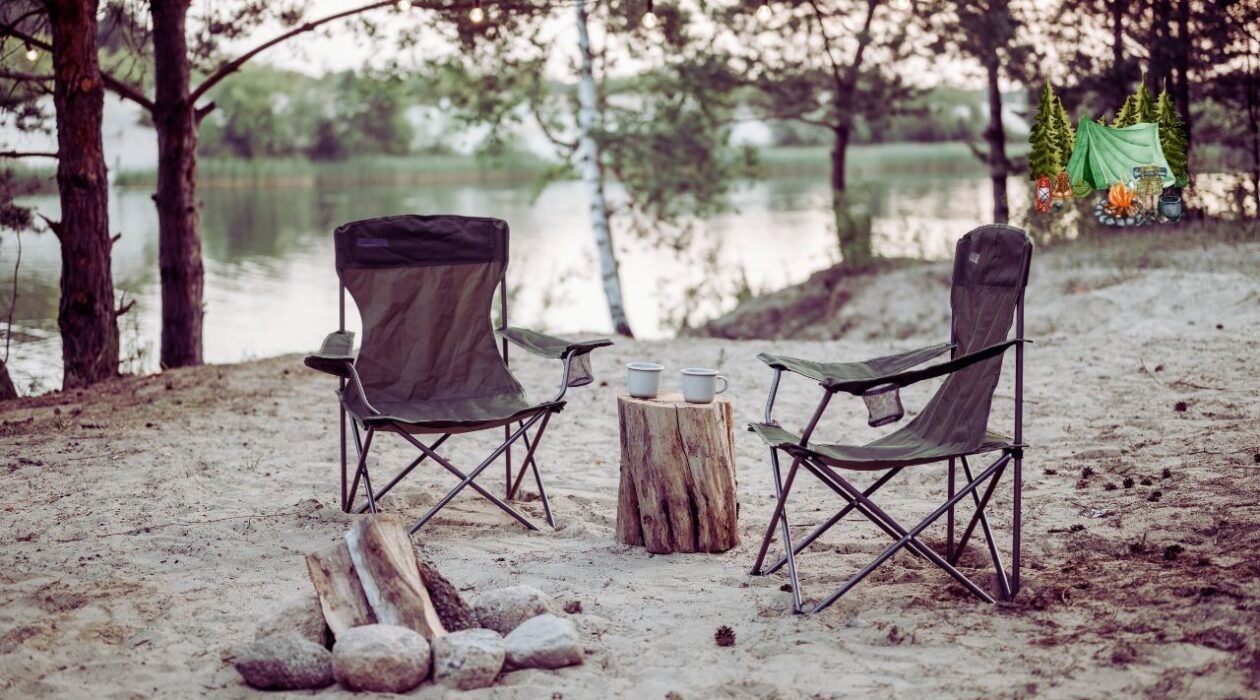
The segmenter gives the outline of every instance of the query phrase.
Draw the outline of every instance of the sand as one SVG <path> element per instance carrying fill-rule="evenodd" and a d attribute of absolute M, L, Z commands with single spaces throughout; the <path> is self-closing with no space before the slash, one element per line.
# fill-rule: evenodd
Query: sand
<path fill-rule="evenodd" d="M 582 607 L 575 617 L 589 652 L 584 666 L 551 672 L 520 670 L 469 696 L 490 698 L 1105 697 L 1255 697 L 1260 691 L 1260 421 L 1260 243 L 1185 245 L 1166 253 L 1064 249 L 1037 256 L 1029 293 L 1026 433 L 1024 589 L 1016 603 L 992 606 L 977 602 L 931 564 L 901 553 L 822 615 L 793 616 L 784 576 L 754 577 L 747 572 L 773 503 L 765 451 L 750 433 L 736 433 L 742 545 L 724 554 L 655 556 L 613 542 L 618 466 L 615 400 L 627 360 L 656 360 L 672 368 L 710 364 L 730 376 L 739 425 L 759 417 L 770 372 L 754 359 L 761 350 L 822 359 L 855 359 L 943 340 L 947 333 L 946 265 L 898 270 L 860 293 L 842 311 L 849 335 L 834 341 L 623 341 L 595 356 L 598 384 L 573 391 L 540 453 L 559 528 L 530 534 L 469 492 L 417 537 L 447 578 L 466 591 L 527 582 Z M 119 380 L 88 390 L 0 404 L 0 695 L 114 698 L 252 696 L 225 658 L 280 601 L 309 588 L 301 555 L 336 540 L 353 518 L 337 510 L 335 383 L 292 356 Z M 799 559 L 807 598 L 817 601 L 882 549 L 886 540 L 871 525 L 849 520 Z M 909 469 L 883 492 L 882 504 L 906 523 L 929 511 L 944 493 L 943 467 Z M 448 473 L 422 467 L 382 506 L 415 518 L 453 484 Z M 836 442 L 870 438 L 860 401 L 836 400 L 819 434 Z M 837 508 L 835 496 L 807 479 L 791 510 L 800 528 L 821 521 Z M 787 424 L 803 422 L 819 391 L 807 381 L 785 381 L 778 417 Z M 557 365 L 516 354 L 514 366 L 534 395 L 545 395 L 559 378 Z M 1013 410 L 1009 370 L 995 400 L 993 428 L 1009 426 Z M 383 441 L 376 474 L 401 465 L 410 454 L 397 439 Z M 1001 541 L 1009 541 L 1010 488 L 1000 488 L 992 514 Z M 488 441 L 464 437 L 448 454 L 461 465 L 475 460 Z M 981 539 L 964 558 L 964 570 L 986 581 Z M 723 624 L 736 631 L 736 645 L 718 648 L 712 635 Z M 933 386 L 905 391 L 907 406 L 921 407 Z M 520 508 L 540 518 L 540 503 L 526 499 Z M 442 697 L 442 690 L 426 685 L 416 697 Z M 494 468 L 485 485 L 501 485 L 501 468 Z M 926 540 L 940 543 L 944 528 L 932 528 Z"/>

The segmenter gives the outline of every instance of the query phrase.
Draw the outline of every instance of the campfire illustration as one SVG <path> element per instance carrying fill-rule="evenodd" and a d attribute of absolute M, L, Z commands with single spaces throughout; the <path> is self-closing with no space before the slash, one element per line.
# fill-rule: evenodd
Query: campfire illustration
<path fill-rule="evenodd" d="M 1136 190 L 1130 188 L 1121 182 L 1117 182 L 1109 188 L 1108 197 L 1109 203 L 1106 208 L 1106 212 L 1110 215 L 1117 218 L 1128 218 L 1137 214 L 1140 209 L 1136 200 Z"/>

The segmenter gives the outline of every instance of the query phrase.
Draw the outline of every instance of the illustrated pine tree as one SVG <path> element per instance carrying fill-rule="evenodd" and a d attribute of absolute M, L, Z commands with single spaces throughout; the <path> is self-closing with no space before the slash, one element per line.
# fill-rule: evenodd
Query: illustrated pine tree
<path fill-rule="evenodd" d="M 1143 80 L 1134 96 L 1135 123 L 1152 123 L 1157 121 L 1158 117 L 1158 111 L 1156 99 L 1147 87 L 1144 80 Z"/>
<path fill-rule="evenodd" d="M 1040 176 L 1054 177 L 1066 165 L 1060 155 L 1061 144 L 1058 133 L 1059 113 L 1059 103 L 1048 81 L 1042 91 L 1036 116 L 1030 132 L 1031 149 L 1029 156 L 1030 178 L 1035 180 Z"/>
<path fill-rule="evenodd" d="M 1121 108 L 1116 114 L 1112 120 L 1111 125 L 1114 128 L 1121 128 L 1134 125 L 1137 121 L 1134 99 L 1131 95 L 1125 101 Z"/>
<path fill-rule="evenodd" d="M 1056 96 L 1055 100 L 1056 104 L 1055 116 L 1056 120 L 1056 137 L 1061 167 L 1066 168 L 1074 149 L 1075 131 L 1068 113 L 1061 99 Z"/>
<path fill-rule="evenodd" d="M 1157 118 L 1161 147 L 1175 178 L 1177 187 L 1184 187 L 1188 182 L 1188 144 L 1184 129 L 1184 123 L 1168 92 L 1165 88 L 1160 94 L 1157 104 Z"/>

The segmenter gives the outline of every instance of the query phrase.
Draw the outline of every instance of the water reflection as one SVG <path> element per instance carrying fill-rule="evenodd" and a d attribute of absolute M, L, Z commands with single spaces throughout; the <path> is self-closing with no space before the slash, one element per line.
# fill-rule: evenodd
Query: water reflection
<path fill-rule="evenodd" d="M 206 267 L 205 357 L 209 362 L 229 362 L 313 349 L 335 324 L 337 307 L 331 229 L 346 221 L 403 212 L 491 215 L 509 220 L 513 233 L 509 282 L 514 290 L 512 322 L 555 332 L 609 331 L 582 190 L 576 181 L 552 184 L 534 201 L 530 185 L 380 186 L 340 188 L 206 189 L 202 192 L 203 248 Z M 642 338 L 671 336 L 678 318 L 703 319 L 730 308 L 740 287 L 763 291 L 798 282 L 838 260 L 825 177 L 774 178 L 742 187 L 733 196 L 733 211 L 706 222 L 690 249 L 679 252 L 622 234 L 617 243 L 630 322 Z M 879 255 L 947 259 L 958 236 L 991 217 L 992 199 L 988 178 L 939 175 L 868 178 L 858 184 L 871 214 L 876 250 Z M 126 371 L 156 371 L 159 328 L 156 215 L 148 190 L 124 189 L 111 192 L 111 227 L 123 235 L 114 249 L 114 276 L 121 293 L 138 303 L 120 322 Z M 50 234 L 24 234 L 10 369 L 22 391 L 44 391 L 58 387 L 60 351 L 56 323 L 59 265 L 57 243 Z M 0 302 L 8 302 L 16 248 L 13 235 L 0 239 Z M 1010 178 L 1011 211 L 1030 210 L 1030 188 L 1026 178 Z M 1234 178 L 1201 176 L 1200 187 L 1227 205 Z M 45 195 L 27 200 L 48 216 L 57 217 L 57 198 Z M 1059 224 L 1075 219 L 1070 211 Z"/>

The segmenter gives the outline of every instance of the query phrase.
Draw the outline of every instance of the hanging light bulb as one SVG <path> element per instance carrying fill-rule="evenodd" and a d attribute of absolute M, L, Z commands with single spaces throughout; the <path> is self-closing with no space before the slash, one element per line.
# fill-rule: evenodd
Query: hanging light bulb
<path fill-rule="evenodd" d="M 411 2 L 408 0 L 399 0 L 396 4 L 397 8 L 401 11 L 405 11 L 409 10 L 411 6 Z"/>
<path fill-rule="evenodd" d="M 479 24 L 484 20 L 485 16 L 484 10 L 482 8 L 479 0 L 469 12 L 469 17 L 472 23 Z"/>
<path fill-rule="evenodd" d="M 642 26 L 645 28 L 650 30 L 655 28 L 658 24 L 658 19 L 654 13 L 652 0 L 647 0 L 647 9 L 642 18 Z"/>
<path fill-rule="evenodd" d="M 34 64 L 39 58 L 39 53 L 37 49 L 28 45 L 25 54 L 26 59 Z"/>
<path fill-rule="evenodd" d="M 768 3 L 763 3 L 756 11 L 755 15 L 758 20 L 762 22 L 766 22 L 770 20 L 772 16 L 772 10 Z"/>

